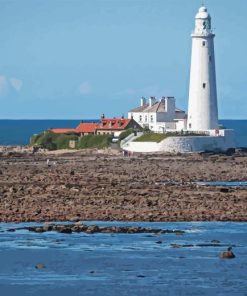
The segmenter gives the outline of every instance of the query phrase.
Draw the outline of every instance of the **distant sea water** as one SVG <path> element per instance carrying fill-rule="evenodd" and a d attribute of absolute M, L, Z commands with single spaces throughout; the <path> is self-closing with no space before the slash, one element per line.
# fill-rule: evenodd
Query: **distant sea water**
<path fill-rule="evenodd" d="M 0 145 L 25 145 L 29 144 L 30 138 L 33 134 L 39 133 L 50 128 L 73 128 L 77 126 L 80 122 L 80 120 L 0 120 Z M 237 147 L 247 147 L 247 120 L 220 120 L 220 124 L 226 128 L 235 130 L 235 138 Z M 84 120 L 84 122 L 92 122 L 98 120 Z"/>
<path fill-rule="evenodd" d="M 81 120 L 52 120 L 49 119 L 45 120 L 0 120 L 0 145 L 29 145 L 30 139 L 33 134 L 37 134 L 45 130 L 52 128 L 74 128 L 80 124 Z M 99 120 L 83 120 L 83 122 L 95 122 Z"/>

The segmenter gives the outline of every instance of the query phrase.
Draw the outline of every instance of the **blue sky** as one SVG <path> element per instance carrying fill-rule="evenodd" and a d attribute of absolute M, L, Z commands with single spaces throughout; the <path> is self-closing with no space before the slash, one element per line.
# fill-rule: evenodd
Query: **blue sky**
<path fill-rule="evenodd" d="M 10 118 L 47 119 L 54 118 L 75 119 L 98 118 L 103 111 L 108 116 L 120 116 L 138 105 L 140 96 L 175 96 L 179 107 L 187 110 L 191 44 L 190 34 L 194 26 L 194 17 L 202 2 L 197 0 L 0 0 L 0 118 Z M 204 1 L 212 17 L 212 25 L 216 32 L 215 47 L 219 113 L 220 118 L 247 119 L 247 96 L 246 92 L 247 80 L 247 35 L 246 0 L 208 0 Z"/>

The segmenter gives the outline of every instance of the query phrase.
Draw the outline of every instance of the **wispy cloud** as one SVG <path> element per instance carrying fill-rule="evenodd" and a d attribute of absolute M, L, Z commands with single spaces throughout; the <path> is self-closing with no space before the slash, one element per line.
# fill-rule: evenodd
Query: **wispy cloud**
<path fill-rule="evenodd" d="M 84 82 L 82 82 L 79 86 L 79 92 L 81 95 L 85 95 L 91 93 L 92 91 L 92 87 L 90 83 L 86 81 Z"/>
<path fill-rule="evenodd" d="M 3 75 L 0 75 L 0 96 L 4 95 L 6 93 L 8 84 L 7 78 Z"/>
<path fill-rule="evenodd" d="M 0 75 L 0 96 L 3 96 L 7 94 L 11 89 L 11 88 L 18 92 L 21 90 L 23 83 L 22 79 L 14 78 L 13 77 L 9 79 L 9 78 L 4 75 Z"/>
<path fill-rule="evenodd" d="M 17 91 L 19 92 L 21 90 L 23 83 L 23 81 L 19 79 L 15 78 L 10 78 L 10 83 L 13 88 Z"/>

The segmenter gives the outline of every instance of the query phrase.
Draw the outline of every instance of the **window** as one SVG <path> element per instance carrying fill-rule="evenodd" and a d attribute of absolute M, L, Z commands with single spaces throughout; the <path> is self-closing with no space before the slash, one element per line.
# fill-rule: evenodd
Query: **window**
<path fill-rule="evenodd" d="M 211 54 L 209 57 L 209 61 L 213 60 L 212 59 Z"/>
<path fill-rule="evenodd" d="M 205 90 L 206 87 L 206 83 L 202 83 L 204 84 L 202 85 Z"/>
<path fill-rule="evenodd" d="M 139 120 L 141 123 L 142 119 L 142 115 L 139 116 Z"/>
<path fill-rule="evenodd" d="M 147 115 L 145 115 L 145 122 L 147 122 Z"/>
<path fill-rule="evenodd" d="M 189 127 L 190 129 L 192 125 L 190 124 L 192 123 L 189 123 Z"/>
<path fill-rule="evenodd" d="M 202 41 L 202 46 L 205 46 L 206 44 L 206 42 L 204 41 Z"/>
<path fill-rule="evenodd" d="M 153 115 L 150 116 L 150 121 L 153 122 Z"/>

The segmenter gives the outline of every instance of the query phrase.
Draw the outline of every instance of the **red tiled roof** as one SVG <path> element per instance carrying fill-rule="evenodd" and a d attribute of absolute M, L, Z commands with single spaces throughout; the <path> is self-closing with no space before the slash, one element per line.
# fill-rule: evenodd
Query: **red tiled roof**
<path fill-rule="evenodd" d="M 76 132 L 76 130 L 71 128 L 55 128 L 53 129 L 49 129 L 50 132 L 57 133 L 63 133 L 72 132 Z"/>
<path fill-rule="evenodd" d="M 95 123 L 81 123 L 76 127 L 75 131 L 76 129 L 76 132 L 81 133 L 86 133 L 95 132 L 97 124 Z"/>
<path fill-rule="evenodd" d="M 101 119 L 101 122 L 97 124 L 97 130 L 124 130 L 127 126 L 131 120 L 131 119 L 118 118 L 115 118 L 111 119 Z"/>
<path fill-rule="evenodd" d="M 124 130 L 128 125 L 131 120 L 132 119 L 116 118 L 111 119 L 107 119 L 103 118 L 99 123 L 80 123 L 75 129 L 69 128 L 57 128 L 51 129 L 48 131 L 55 133 L 65 133 L 69 132 L 82 133 L 93 133 L 97 130 Z"/>

